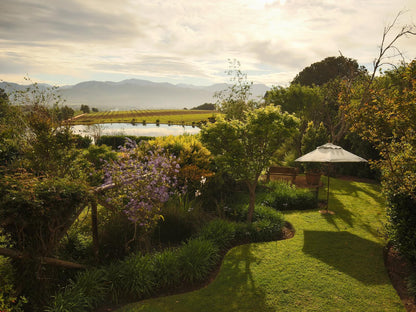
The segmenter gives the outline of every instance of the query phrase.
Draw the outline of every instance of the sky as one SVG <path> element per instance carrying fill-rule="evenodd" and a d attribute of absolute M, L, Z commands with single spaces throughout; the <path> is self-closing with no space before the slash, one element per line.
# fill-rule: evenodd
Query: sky
<path fill-rule="evenodd" d="M 397 26 L 416 23 L 416 0 L 410 0 L 253 0 L 68 0 L 0 0 L 0 81 L 25 83 L 24 77 L 30 77 L 30 81 L 55 85 L 71 85 L 84 81 L 118 81 L 135 78 L 161 82 L 179 83 L 199 85 L 227 82 L 230 77 L 225 73 L 229 66 L 229 60 L 238 60 L 248 80 L 270 86 L 285 86 L 304 68 L 327 57 L 343 55 L 356 60 L 372 71 L 372 61 L 377 55 L 384 28 L 393 21 L 400 10 L 406 12 L 398 18 Z M 416 59 L 416 36 L 399 40 L 397 46 L 408 60 Z M 397 28 L 391 34 L 397 33 Z"/>

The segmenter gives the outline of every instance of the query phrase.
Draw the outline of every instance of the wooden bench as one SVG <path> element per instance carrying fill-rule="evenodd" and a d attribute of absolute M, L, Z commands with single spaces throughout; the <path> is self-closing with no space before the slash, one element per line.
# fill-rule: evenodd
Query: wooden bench
<path fill-rule="evenodd" d="M 288 181 L 294 184 L 295 182 L 298 171 L 298 168 L 292 167 L 285 167 L 271 166 L 268 171 L 267 174 L 267 181 L 280 180 Z"/>

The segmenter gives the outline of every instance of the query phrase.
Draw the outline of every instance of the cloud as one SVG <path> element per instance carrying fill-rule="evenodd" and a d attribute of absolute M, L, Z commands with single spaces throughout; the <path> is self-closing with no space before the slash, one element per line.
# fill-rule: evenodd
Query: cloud
<path fill-rule="evenodd" d="M 2 9 L 0 13 L 0 38 L 12 41 L 46 42 L 53 40 L 62 41 L 79 41 L 100 42 L 113 40 L 118 41 L 142 34 L 138 28 L 137 21 L 131 13 L 97 9 L 85 5 L 89 1 L 81 2 L 73 0 L 42 1 L 34 0 L 2 0 Z"/>
<path fill-rule="evenodd" d="M 340 50 L 344 56 L 356 58 L 360 64 L 369 64 L 376 55 L 383 28 L 401 8 L 413 10 L 401 18 L 400 23 L 408 23 L 416 13 L 416 2 L 412 0 L 355 0 L 340 2 L 329 0 L 226 0 L 199 1 L 187 0 L 168 1 L 122 0 L 113 1 L 99 0 L 2 0 L 0 15 L 0 66 L 3 62 L 2 74 L 13 74 L 31 72 L 40 77 L 73 77 L 71 81 L 79 79 L 96 79 L 108 76 L 152 78 L 162 77 L 179 83 L 181 78 L 189 84 L 192 79 L 216 82 L 226 80 L 224 73 L 227 67 L 227 59 L 237 58 L 242 63 L 242 70 L 246 69 L 253 74 L 253 80 L 270 84 L 287 83 L 303 68 L 326 57 L 338 55 Z M 416 55 L 416 46 L 412 38 L 400 42 L 400 47 L 413 59 Z"/>

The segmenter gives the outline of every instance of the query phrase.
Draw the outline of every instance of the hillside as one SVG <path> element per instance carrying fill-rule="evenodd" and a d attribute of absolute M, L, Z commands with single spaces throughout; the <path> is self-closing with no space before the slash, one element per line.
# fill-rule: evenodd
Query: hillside
<path fill-rule="evenodd" d="M 227 88 L 227 84 L 216 84 L 208 86 L 200 86 L 180 84 L 175 85 L 168 83 L 157 83 L 145 80 L 129 79 L 118 82 L 114 82 L 88 81 L 79 83 L 75 85 L 60 87 L 58 90 L 66 101 L 66 105 L 76 108 L 83 104 L 103 110 L 162 109 L 176 109 L 191 108 L 209 102 L 216 102 L 213 97 L 215 92 L 223 90 Z M 266 91 L 270 88 L 262 84 L 255 84 L 253 87 L 253 98 L 262 97 Z M 9 93 L 16 89 L 22 89 L 24 86 L 11 83 L 1 82 L 0 87 L 4 89 Z"/>

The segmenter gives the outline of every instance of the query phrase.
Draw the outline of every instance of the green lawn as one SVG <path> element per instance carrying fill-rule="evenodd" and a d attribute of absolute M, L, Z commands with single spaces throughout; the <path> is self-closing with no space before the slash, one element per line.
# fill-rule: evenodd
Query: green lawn
<path fill-rule="evenodd" d="M 116 311 L 164 311 L 306 311 L 405 311 L 403 306 L 388 277 L 383 261 L 383 225 L 385 221 L 384 204 L 377 185 L 331 179 L 330 209 L 334 211 L 336 215 L 322 215 L 317 211 L 285 213 L 286 219 L 297 229 L 294 238 L 282 241 L 244 245 L 231 249 L 224 260 L 219 274 L 215 280 L 205 288 L 189 293 L 147 300 L 126 306 Z M 325 191 L 321 190 L 320 197 L 325 198 Z"/>

